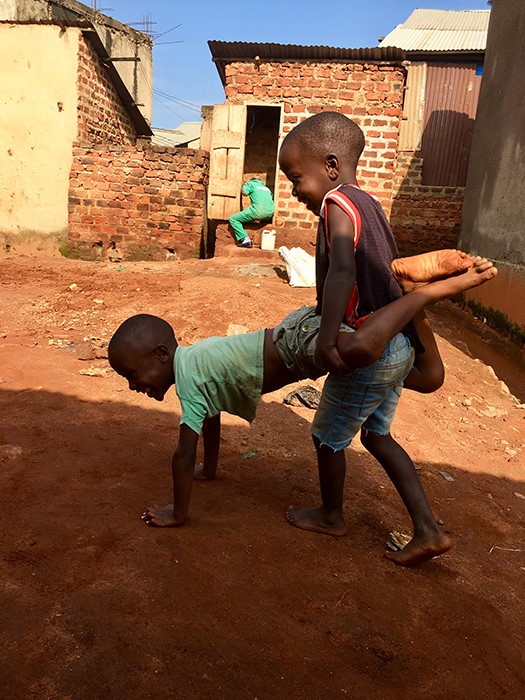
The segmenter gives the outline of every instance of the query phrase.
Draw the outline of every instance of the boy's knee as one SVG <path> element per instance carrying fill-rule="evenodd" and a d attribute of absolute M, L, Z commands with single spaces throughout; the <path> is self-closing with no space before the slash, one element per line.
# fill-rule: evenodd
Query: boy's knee
<path fill-rule="evenodd" d="M 443 386 L 445 377 L 445 372 L 443 367 L 439 368 L 436 368 L 431 371 L 427 372 L 424 377 L 424 383 L 420 393 L 430 393 L 434 392 Z"/>
<path fill-rule="evenodd" d="M 341 333 L 338 340 L 337 347 L 342 358 L 351 369 L 365 367 L 369 366 L 378 360 L 382 355 L 385 346 L 378 347 L 369 342 L 363 333 L 354 332 L 356 333 Z"/>
<path fill-rule="evenodd" d="M 385 435 L 381 435 L 373 432 L 363 427 L 361 430 L 360 439 L 362 444 L 367 450 L 371 452 L 377 447 L 386 441 L 391 438 L 390 434 Z"/>

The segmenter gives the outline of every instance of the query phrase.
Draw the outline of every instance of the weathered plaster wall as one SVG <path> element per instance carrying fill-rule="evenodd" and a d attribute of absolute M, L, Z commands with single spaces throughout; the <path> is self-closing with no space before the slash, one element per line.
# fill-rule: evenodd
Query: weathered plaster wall
<path fill-rule="evenodd" d="M 498 264 L 499 274 L 494 282 L 469 293 L 470 298 L 486 306 L 491 306 L 505 314 L 510 320 L 525 329 L 525 199 L 524 195 L 525 169 L 525 83 L 523 79 L 523 66 L 525 62 L 525 6 L 521 0 L 495 0 L 491 13 L 485 65 L 468 173 L 460 241 L 461 246 L 493 259 Z"/>
<path fill-rule="evenodd" d="M 1 0 L 0 5 L 0 21 L 24 22 L 31 21 L 41 21 L 49 18 L 48 0 Z"/>
<path fill-rule="evenodd" d="M 109 56 L 116 59 L 113 64 L 146 120 L 151 124 L 152 112 L 152 92 L 153 76 L 152 53 L 152 40 L 148 35 L 116 20 L 88 6 L 88 2 L 80 3 L 75 0 L 61 0 L 61 4 L 80 14 L 93 24 L 106 49 Z"/>
<path fill-rule="evenodd" d="M 3 242 L 14 245 L 32 241 L 45 246 L 49 235 L 55 240 L 65 235 L 67 228 L 67 197 L 69 174 L 72 160 L 71 147 L 77 132 L 77 98 L 76 77 L 79 34 L 77 29 L 62 29 L 56 26 L 0 24 L 0 236 Z"/>
<path fill-rule="evenodd" d="M 114 64 L 127 88 L 147 121 L 151 124 L 152 114 L 152 98 L 153 72 L 152 49 L 151 40 L 144 34 L 130 30 L 126 31 L 117 27 L 105 25 L 95 22 L 97 30 L 110 56 L 122 59 L 114 62 Z"/>

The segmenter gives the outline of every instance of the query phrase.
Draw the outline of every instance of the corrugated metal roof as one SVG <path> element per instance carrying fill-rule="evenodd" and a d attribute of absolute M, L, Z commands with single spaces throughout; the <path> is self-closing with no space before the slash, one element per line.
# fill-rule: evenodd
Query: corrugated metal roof
<path fill-rule="evenodd" d="M 168 129 L 164 129 L 152 128 L 153 134 L 152 143 L 159 145 L 163 145 L 172 147 L 176 147 L 200 139 L 202 122 L 187 121 L 180 124 L 177 128 L 172 130 Z"/>
<path fill-rule="evenodd" d="M 240 61 L 254 61 L 256 57 L 263 61 L 385 61 L 389 62 L 405 60 L 406 56 L 404 50 L 394 47 L 348 48 L 341 48 L 325 46 L 307 46 L 269 43 L 229 42 L 210 40 L 208 44 L 223 84 L 225 83 L 224 66 L 230 63 Z"/>
<path fill-rule="evenodd" d="M 447 10 L 434 10 L 416 9 L 405 22 L 399 25 L 380 42 L 380 47 L 397 47 L 409 51 L 429 52 L 444 51 L 466 52 L 471 51 L 484 51 L 486 47 L 490 10 L 463 11 Z"/>

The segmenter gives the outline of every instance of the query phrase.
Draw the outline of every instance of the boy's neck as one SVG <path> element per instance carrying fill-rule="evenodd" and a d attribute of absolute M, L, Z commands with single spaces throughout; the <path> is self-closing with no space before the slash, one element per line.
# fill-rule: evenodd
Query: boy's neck
<path fill-rule="evenodd" d="M 337 178 L 337 180 L 333 182 L 332 187 L 326 191 L 324 196 L 326 197 L 326 195 L 339 187 L 343 185 L 348 185 L 352 186 L 359 187 L 357 180 L 354 174 L 347 177 L 341 177 Z"/>
<path fill-rule="evenodd" d="M 356 170 L 353 168 L 345 168 L 340 170 L 339 176 L 337 179 L 337 186 L 344 184 L 354 185 L 358 185 L 356 174 Z"/>

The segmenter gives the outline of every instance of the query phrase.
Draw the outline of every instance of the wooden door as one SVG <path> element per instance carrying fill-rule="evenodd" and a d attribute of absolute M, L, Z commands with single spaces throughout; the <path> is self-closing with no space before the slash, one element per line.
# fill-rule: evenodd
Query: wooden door
<path fill-rule="evenodd" d="M 208 192 L 208 218 L 213 219 L 226 220 L 233 214 L 239 211 L 241 207 L 241 190 L 243 182 L 246 118 L 246 109 L 245 105 L 221 104 L 213 106 L 210 146 L 210 170 Z"/>

